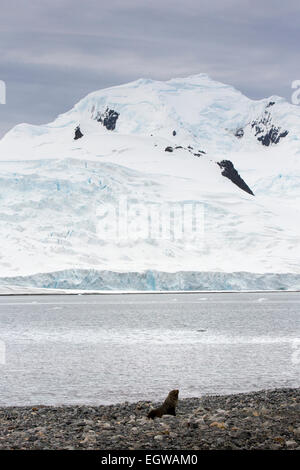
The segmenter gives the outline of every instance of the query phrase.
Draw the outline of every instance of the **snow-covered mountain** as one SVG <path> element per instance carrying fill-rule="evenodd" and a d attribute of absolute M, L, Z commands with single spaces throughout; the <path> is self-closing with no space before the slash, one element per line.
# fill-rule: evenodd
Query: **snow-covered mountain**
<path fill-rule="evenodd" d="M 205 272 L 222 273 L 222 280 L 227 273 L 240 272 L 256 273 L 257 280 L 265 273 L 279 273 L 300 274 L 300 223 L 300 108 L 276 96 L 256 101 L 251 100 L 230 86 L 212 80 L 204 74 L 162 82 L 145 79 L 91 93 L 50 124 L 38 126 L 19 124 L 0 140 L 0 221 L 0 278 L 6 278 L 22 276 L 62 271 L 71 286 L 75 271 L 86 277 L 88 272 L 150 273 L 157 272 Z M 126 197 L 127 204 L 154 205 L 199 204 L 204 210 L 203 220 L 204 234 L 201 242 L 188 243 L 180 237 L 103 238 L 99 233 L 99 212 L 108 204 L 116 206 Z M 135 223 L 139 214 L 131 214 L 129 223 Z M 55 278 L 62 278 L 58 273 L 49 286 L 56 287 Z M 105 224 L 113 224 L 106 212 Z M 214 289 L 214 276 L 209 278 Z"/>

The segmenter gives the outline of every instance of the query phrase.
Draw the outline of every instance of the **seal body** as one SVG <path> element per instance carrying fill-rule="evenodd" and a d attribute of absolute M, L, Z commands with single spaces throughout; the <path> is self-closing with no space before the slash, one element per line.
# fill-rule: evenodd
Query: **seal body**
<path fill-rule="evenodd" d="M 176 416 L 176 407 L 178 402 L 178 398 L 179 390 L 172 390 L 168 395 L 164 402 L 163 403 L 159 408 L 154 409 L 149 412 L 147 416 L 149 419 L 153 419 L 156 417 L 161 417 L 165 414 Z"/>

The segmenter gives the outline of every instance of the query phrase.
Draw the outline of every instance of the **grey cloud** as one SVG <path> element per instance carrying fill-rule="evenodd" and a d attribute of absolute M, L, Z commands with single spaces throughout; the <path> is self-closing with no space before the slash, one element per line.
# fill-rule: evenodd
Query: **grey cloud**
<path fill-rule="evenodd" d="M 6 81 L 8 90 L 7 105 L 0 105 L 0 135 L 14 124 L 24 121 L 34 123 L 48 122 L 58 114 L 68 109 L 83 96 L 91 91 L 142 77 L 162 79 L 202 72 L 206 72 L 214 78 L 233 85 L 251 98 L 260 98 L 274 94 L 282 95 L 289 99 L 291 92 L 290 85 L 293 79 L 299 79 L 298 58 L 300 4 L 293 0 L 283 2 L 276 0 L 253 1 L 243 0 L 213 0 L 207 1 L 191 0 L 180 1 L 174 0 L 113 0 L 109 2 L 90 0 L 81 1 L 77 0 L 22 0 L 2 0 L 0 22 L 0 54 L 1 60 L 0 79 Z"/>

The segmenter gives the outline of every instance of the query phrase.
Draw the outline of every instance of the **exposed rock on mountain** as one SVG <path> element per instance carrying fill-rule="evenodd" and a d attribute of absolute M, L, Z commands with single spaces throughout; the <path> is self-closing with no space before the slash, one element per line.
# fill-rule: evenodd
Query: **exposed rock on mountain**
<path fill-rule="evenodd" d="M 244 130 L 241 128 L 240 128 L 236 130 L 234 135 L 239 138 L 242 138 L 244 135 Z"/>
<path fill-rule="evenodd" d="M 222 170 L 221 174 L 229 179 L 240 188 L 248 193 L 252 195 L 255 195 L 252 191 L 241 177 L 235 168 L 232 162 L 228 160 L 222 160 L 221 162 L 217 162 L 217 163 L 220 167 Z"/>
<path fill-rule="evenodd" d="M 75 130 L 75 134 L 74 139 L 75 140 L 79 139 L 83 137 L 83 135 L 80 129 L 80 126 L 77 126 Z"/>
<path fill-rule="evenodd" d="M 283 129 L 279 126 L 275 126 L 272 122 L 272 116 L 269 111 L 265 110 L 263 114 L 259 119 L 255 120 L 250 124 L 255 133 L 255 136 L 259 142 L 261 142 L 263 146 L 268 146 L 272 144 L 278 144 L 280 141 L 280 139 L 285 137 L 288 135 L 288 131 Z M 266 109 L 271 106 L 275 104 L 274 102 L 270 102 L 266 107 Z"/>
<path fill-rule="evenodd" d="M 118 119 L 119 115 L 120 114 L 112 109 L 106 108 L 105 112 L 103 113 L 98 112 L 97 115 L 96 119 L 97 121 L 102 123 L 104 127 L 108 130 L 114 130 L 116 126 L 116 123 Z"/>

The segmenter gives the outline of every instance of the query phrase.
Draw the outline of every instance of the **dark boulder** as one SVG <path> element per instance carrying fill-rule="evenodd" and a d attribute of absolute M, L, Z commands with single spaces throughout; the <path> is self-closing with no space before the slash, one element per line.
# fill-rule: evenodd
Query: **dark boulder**
<path fill-rule="evenodd" d="M 176 136 L 176 132 L 177 131 L 173 130 L 173 136 Z"/>
<path fill-rule="evenodd" d="M 240 128 L 236 130 L 234 135 L 238 138 L 242 138 L 244 135 L 244 130 L 241 128 Z"/>
<path fill-rule="evenodd" d="M 173 152 L 173 147 L 169 146 L 168 145 L 165 149 L 166 152 Z"/>
<path fill-rule="evenodd" d="M 83 135 L 80 129 L 80 126 L 77 126 L 75 130 L 75 133 L 74 140 L 81 139 L 79 138 L 83 137 Z"/>

